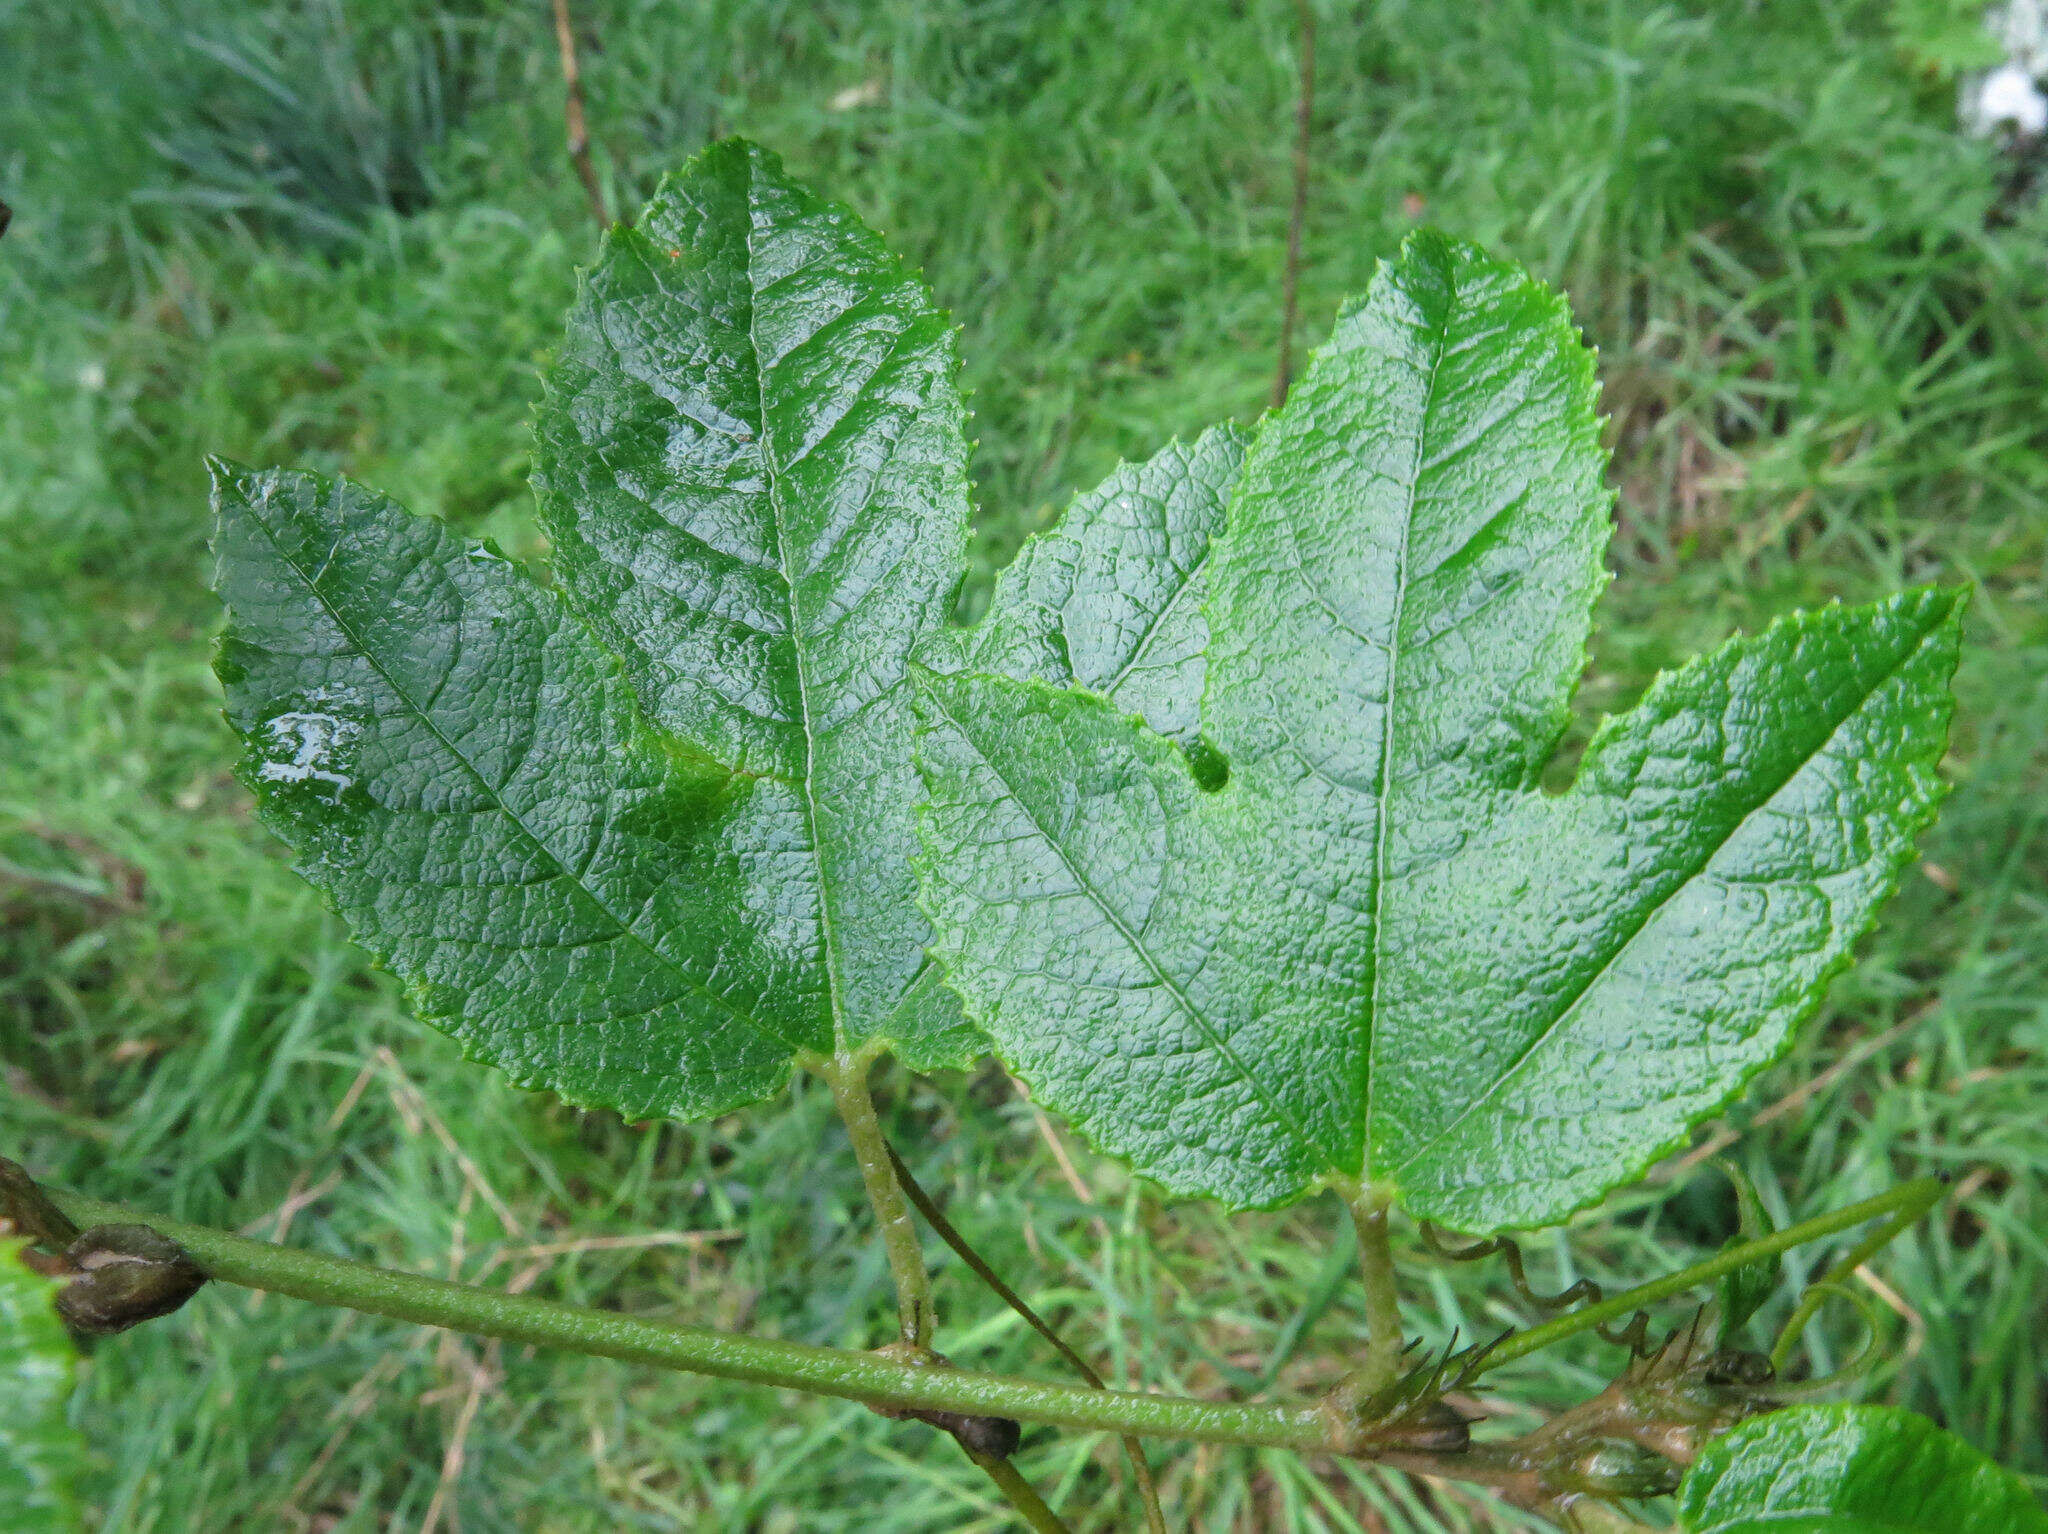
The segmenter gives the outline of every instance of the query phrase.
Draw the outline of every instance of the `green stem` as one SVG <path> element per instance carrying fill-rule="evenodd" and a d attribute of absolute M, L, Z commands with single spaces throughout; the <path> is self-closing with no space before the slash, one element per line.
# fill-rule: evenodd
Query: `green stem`
<path fill-rule="evenodd" d="M 1037 1534 L 1070 1534 L 1068 1527 L 1009 1460 L 968 1451 L 969 1456 L 987 1475 L 1007 1501 Z"/>
<path fill-rule="evenodd" d="M 1942 1179 L 1922 1177 L 1845 1208 L 1824 1214 L 1718 1253 L 1714 1257 L 1510 1337 L 1482 1360 L 1480 1373 L 1541 1350 L 1578 1333 L 1685 1292 L 1759 1260 L 1826 1237 L 1882 1215 L 1898 1214 L 1899 1219 L 1887 1222 L 1881 1233 L 1885 1242 L 1936 1204 L 1946 1185 Z"/>
<path fill-rule="evenodd" d="M 1803 1331 L 1825 1301 L 1829 1290 L 1844 1285 L 1857 1269 L 1923 1216 L 1940 1195 L 1940 1187 L 1925 1203 L 1906 1207 L 1880 1226 L 1810 1285 L 1774 1342 L 1770 1355 L 1772 1367 L 1782 1373 Z"/>
<path fill-rule="evenodd" d="M 1106 1390 L 1106 1381 L 1038 1312 L 988 1264 L 952 1223 L 894 1149 L 884 1141 L 893 1172 L 904 1193 L 940 1238 L 998 1298 L 1045 1339 L 1091 1387 Z M 1126 1434 L 1121 1442 L 1137 1486 L 1149 1534 L 1167 1534 L 1156 1484 L 1137 1438 Z"/>
<path fill-rule="evenodd" d="M 894 1169 L 897 1164 L 879 1124 L 866 1079 L 868 1064 L 865 1058 L 844 1056 L 813 1067 L 830 1087 L 859 1165 L 896 1286 L 902 1341 L 916 1348 L 929 1347 L 933 1320 L 932 1291 L 916 1226 Z"/>
<path fill-rule="evenodd" d="M 319 1303 L 528 1346 L 556 1347 L 595 1356 L 894 1407 L 993 1416 L 1072 1429 L 1309 1451 L 1334 1450 L 1331 1428 L 1315 1405 L 1250 1405 L 1044 1383 L 962 1369 L 916 1367 L 871 1353 L 728 1334 L 690 1325 L 611 1313 L 385 1269 L 245 1238 L 53 1190 L 52 1201 L 79 1225 L 145 1224 L 177 1243 L 215 1280 Z"/>
<path fill-rule="evenodd" d="M 1367 1357 L 1355 1381 L 1361 1394 L 1369 1397 L 1392 1383 L 1397 1375 L 1404 1346 L 1394 1263 L 1388 1232 L 1388 1214 L 1392 1196 L 1375 1185 L 1368 1185 L 1347 1201 L 1357 1230 L 1367 1321 Z"/>
<path fill-rule="evenodd" d="M 701 1327 L 599 1311 L 376 1267 L 249 1239 L 49 1189 L 51 1201 L 77 1225 L 143 1224 L 178 1244 L 215 1280 L 337 1307 L 529 1346 L 546 1347 L 896 1408 L 994 1416 L 1072 1429 L 1313 1452 L 1344 1452 L 1343 1429 L 1316 1405 L 1251 1405 L 1054 1384 L 950 1368 L 920 1368 L 871 1353 L 721 1333 Z M 1725 1272 L 1884 1215 L 1925 1212 L 1939 1199 L 1945 1183 L 1930 1177 L 1744 1244 L 1695 1266 L 1512 1337 L 1485 1359 L 1484 1369 L 1520 1358 L 1598 1324 L 1720 1277 Z M 1457 1456 L 1411 1457 L 1430 1473 L 1458 1475 Z"/>

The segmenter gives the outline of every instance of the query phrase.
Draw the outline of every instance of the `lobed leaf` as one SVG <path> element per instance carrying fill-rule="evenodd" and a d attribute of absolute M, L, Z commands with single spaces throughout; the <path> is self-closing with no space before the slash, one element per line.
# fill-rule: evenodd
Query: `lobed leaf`
<path fill-rule="evenodd" d="M 1012 637 L 977 652 L 1005 676 L 921 672 L 922 892 L 950 978 L 1006 1063 L 1100 1144 L 1175 1191 L 1274 1206 L 1325 1183 L 1377 1182 L 1420 1215 L 1476 1231 L 1553 1221 L 1636 1174 L 1782 1049 L 1884 897 L 1937 801 L 1958 599 L 1938 590 L 1790 619 L 1663 679 L 1631 714 L 1602 729 L 1571 792 L 1551 799 L 1534 786 L 1563 726 L 1601 573 L 1607 518 L 1591 362 L 1560 300 L 1468 245 L 1424 234 L 1379 276 L 1251 447 L 1209 562 L 1202 736 L 1228 770 L 1198 775 L 1165 738 Z"/>
<path fill-rule="evenodd" d="M 1792 1408 L 1747 1421 L 1707 1446 L 1682 1483 L 1677 1499 L 1681 1527 L 1689 1534 L 1918 1534 L 1937 1529 L 1953 1534 L 2048 1534 L 2048 1517 L 2018 1476 L 1998 1466 L 1968 1443 L 1914 1413 L 1888 1406 L 1819 1405 Z"/>
<path fill-rule="evenodd" d="M 612 230 L 579 298 L 537 422 L 536 491 L 555 553 L 551 587 L 358 485 L 216 464 L 217 587 L 231 615 L 216 661 L 260 812 L 373 955 L 405 980 L 416 1012 L 520 1083 L 635 1116 L 701 1117 L 772 1095 L 797 1059 L 891 1048 L 919 1069 L 967 1062 L 983 1047 L 925 953 L 929 925 L 914 901 L 912 724 L 906 678 L 912 648 L 949 643 L 943 624 L 965 564 L 966 452 L 952 331 L 921 285 L 850 212 L 791 183 L 771 154 L 735 140 L 715 146 L 665 184 L 634 227 Z M 1125 471 L 1085 502 L 1100 524 L 1069 552 L 1039 549 L 1030 601 L 1064 603 L 1079 680 L 1107 686 L 1113 664 L 1129 698 L 1170 698 L 1191 719 L 1200 679 L 1199 573 L 1242 447 L 1229 428 Z"/>
<path fill-rule="evenodd" d="M 964 560 L 966 451 L 950 329 L 924 290 L 849 212 L 790 183 L 772 156 L 735 140 L 712 148 L 664 185 L 635 227 L 612 230 L 582 291 L 536 423 L 540 513 L 555 546 L 554 589 L 362 488 L 308 476 L 217 469 L 219 591 L 232 612 L 218 663 L 259 807 L 367 949 L 406 980 L 417 1013 L 520 1082 L 635 1116 L 703 1117 L 772 1095 L 796 1059 L 892 1047 L 921 1067 L 965 1063 L 981 1046 L 923 954 L 927 925 L 913 902 L 908 652 L 943 621 Z"/>
<path fill-rule="evenodd" d="M 67 1412 L 74 1385 L 75 1353 L 55 1310 L 56 1283 L 30 1270 L 18 1260 L 19 1241 L 0 1242 L 0 1400 L 6 1407 L 0 1414 L 0 1534 L 49 1534 L 82 1527 L 75 1483 L 85 1458 L 84 1446 L 69 1424 Z"/>
<path fill-rule="evenodd" d="M 972 634 L 944 628 L 966 538 L 965 446 L 951 331 L 923 289 L 849 212 L 791 183 L 772 156 L 735 140 L 706 151 L 607 243 L 580 296 L 537 423 L 536 489 L 556 556 L 551 587 L 352 484 L 217 467 L 219 587 L 232 612 L 218 664 L 262 814 L 426 1017 L 520 1081 L 632 1114 L 714 1114 L 775 1092 L 793 1062 L 893 1049 L 919 1068 L 965 1062 L 986 1028 L 1006 1061 L 1101 1144 L 1176 1190 L 1271 1206 L 1325 1184 L 1382 1183 L 1418 1213 L 1473 1230 L 1554 1220 L 1633 1175 L 1783 1047 L 1886 894 L 1936 801 L 1958 601 L 1942 591 L 1792 618 L 1666 678 L 1595 741 L 1573 790 L 1553 799 L 1534 787 L 1563 727 L 1601 572 L 1608 513 L 1591 362 L 1560 299 L 1465 244 L 1419 235 L 1340 323 L 1291 399 L 1250 441 L 1228 426 L 1118 471 L 1022 553 Z"/>
<path fill-rule="evenodd" d="M 723 843 L 717 832 L 754 780 L 680 749 L 646 723 L 622 671 L 556 598 L 511 563 L 358 486 L 304 474 L 248 471 L 216 465 L 218 588 L 231 617 L 215 656 L 232 723 L 247 744 L 238 770 L 267 824 L 298 852 L 298 870 L 327 896 L 361 945 L 406 981 L 415 1011 L 517 1081 L 634 1115 L 710 1115 L 778 1089 L 796 1052 L 832 1048 L 811 914 L 798 903 L 757 903 L 764 873 L 795 853 Z"/>

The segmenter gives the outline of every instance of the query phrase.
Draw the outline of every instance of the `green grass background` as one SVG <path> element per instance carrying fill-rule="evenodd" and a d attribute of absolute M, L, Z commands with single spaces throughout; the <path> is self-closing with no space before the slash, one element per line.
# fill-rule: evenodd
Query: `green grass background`
<path fill-rule="evenodd" d="M 523 554 L 536 552 L 524 475 L 534 382 L 595 231 L 561 147 L 561 85 L 546 4 L 482 0 L 0 0 L 0 194 L 17 210 L 0 273 L 0 1149 L 92 1193 L 399 1266 L 791 1337 L 860 1346 L 882 1335 L 891 1302 L 843 1138 L 818 1091 L 705 1127 L 631 1126 L 517 1093 L 409 1019 L 252 822 L 209 669 L 201 452 L 343 471 Z M 1897 46 L 1884 6 L 1851 2 L 1318 0 L 1322 38 L 1302 308 L 1309 341 L 1417 221 L 1488 242 L 1567 290 L 1600 354 L 1622 506 L 1578 738 L 1662 666 L 1788 608 L 1939 578 L 1975 586 L 1948 809 L 1885 924 L 1800 1046 L 1726 1121 L 1778 1218 L 1814 1213 L 1930 1167 L 1954 1171 L 1965 1196 L 1878 1261 L 1882 1358 L 1857 1389 L 1924 1410 L 2048 1486 L 2048 602 L 2048 216 L 2014 157 L 1953 132 L 1953 88 Z M 1275 350 L 1290 157 L 1294 8 L 1287 0 L 576 1 L 600 174 L 623 209 L 714 133 L 746 132 L 867 215 L 919 266 L 964 329 L 985 573 L 1120 457 L 1264 404 Z M 923 1431 L 847 1406 L 469 1343 L 233 1291 L 97 1350 L 76 1413 L 97 1454 L 90 1494 L 106 1531 L 992 1530 L 1009 1526 L 972 1470 Z M 1335 1209 L 1235 1218 L 1160 1198 L 1076 1144 L 1063 1171 L 1029 1109 L 996 1073 L 881 1086 L 897 1142 L 994 1260 L 1118 1376 L 1196 1392 L 1326 1385 L 1362 1328 Z M 1177 1524 L 1208 1531 L 1522 1529 L 1485 1499 L 1348 1465 L 1154 1446 Z M 1726 1183 L 1705 1168 L 1654 1183 L 1528 1245 L 1540 1282 L 1643 1277 L 1715 1247 L 1733 1228 Z M 1113 1442 L 1034 1435 L 1021 1462 L 1083 1531 L 1130 1528 L 1135 1513 Z M 1057 1372 L 1031 1337 L 937 1252 L 945 1346 L 963 1363 Z M 1413 1321 L 1436 1341 L 1516 1320 L 1496 1274 L 1416 1257 L 1406 1284 Z M 1494 1377 L 1482 1404 L 1514 1421 L 1597 1388 L 1619 1360 L 1592 1342 Z M 1814 1333 L 1819 1368 L 1856 1349 L 1861 1324 L 1845 1306 Z M 687 1232 L 663 1245 L 557 1250 L 562 1242 Z"/>

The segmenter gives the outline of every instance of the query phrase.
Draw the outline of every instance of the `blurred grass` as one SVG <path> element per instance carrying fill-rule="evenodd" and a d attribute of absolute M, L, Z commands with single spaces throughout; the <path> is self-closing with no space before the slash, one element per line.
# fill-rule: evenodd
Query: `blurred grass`
<path fill-rule="evenodd" d="M 0 1147 L 91 1192 L 398 1265 L 819 1341 L 872 1341 L 890 1304 L 843 1142 L 819 1093 L 706 1127 L 628 1126 L 513 1092 L 408 1019 L 250 822 L 208 668 L 201 452 L 338 470 L 532 553 L 524 446 L 535 374 L 595 233 L 561 149 L 560 86 L 546 7 L 487 0 L 97 0 L 64 10 L 0 1 L 0 195 L 17 209 L 0 277 Z M 1879 1262 L 1890 1344 L 1867 1392 L 1917 1406 L 2048 1485 L 2048 617 L 2042 560 L 2048 540 L 2048 217 L 2009 158 L 1953 133 L 1951 88 L 1893 50 L 1882 4 L 1324 3 L 1304 308 L 1313 332 L 1420 220 L 1484 240 L 1567 289 L 1601 356 L 1623 505 L 1583 717 L 1625 705 L 1656 668 L 1788 607 L 1939 578 L 1975 585 L 1949 806 L 1921 869 L 1803 1044 L 1731 1117 L 1737 1155 L 1783 1220 L 1934 1165 L 1956 1171 L 1966 1197 Z M 1287 187 L 1293 6 L 987 0 L 701 4 L 576 0 L 600 171 L 621 208 L 717 131 L 753 135 L 886 230 L 959 319 L 975 411 L 984 572 L 1119 457 L 1264 403 L 1274 351 Z M 958 1457 L 856 1408 L 483 1347 L 239 1294 L 207 1294 L 180 1316 L 99 1350 L 78 1412 L 100 1454 L 95 1493 L 106 1530 L 997 1530 L 1006 1520 Z M 1233 1219 L 1159 1198 L 1076 1146 L 1071 1184 L 1024 1103 L 987 1074 L 884 1088 L 898 1143 L 989 1256 L 1118 1375 L 1187 1390 L 1317 1387 L 1362 1324 L 1331 1209 Z M 1200 1450 L 1164 1464 L 1168 1503 L 1199 1530 L 1491 1530 L 1524 1525 L 1463 1491 L 1262 1453 Z M 1530 1242 L 1537 1273 L 1627 1280 L 1698 1256 L 1733 1228 L 1727 1193 L 1705 1169 Z M 1083 1531 L 1131 1526 L 1114 1443 L 1045 1437 L 1023 1461 Z M 940 1259 L 945 1345 L 962 1362 L 1050 1371 L 1033 1340 Z M 1410 1309 L 1431 1339 L 1514 1320 L 1490 1274 L 1418 1259 Z M 1593 1345 L 1521 1366 L 1487 1395 L 1556 1402 L 1598 1386 L 1617 1359 Z M 697 1231 L 668 1245 L 553 1252 L 575 1237 Z M 1831 1314 L 1814 1335 L 1821 1367 L 1856 1347 L 1856 1320 Z"/>

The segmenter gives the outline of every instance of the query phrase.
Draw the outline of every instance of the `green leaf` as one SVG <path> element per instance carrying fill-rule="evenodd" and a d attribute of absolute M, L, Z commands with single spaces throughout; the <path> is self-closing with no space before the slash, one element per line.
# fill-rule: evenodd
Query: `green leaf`
<path fill-rule="evenodd" d="M 921 672 L 923 895 L 950 978 L 1006 1063 L 1102 1146 L 1175 1191 L 1270 1207 L 1326 1183 L 1379 1182 L 1418 1214 L 1474 1231 L 1554 1221 L 1639 1172 L 1783 1048 L 1882 901 L 1937 801 L 1958 599 L 1942 591 L 1794 617 L 1658 681 L 1635 711 L 1600 731 L 1569 794 L 1551 798 L 1535 785 L 1565 723 L 1609 530 L 1591 360 L 1559 299 L 1467 245 L 1423 234 L 1381 273 L 1251 448 L 1209 565 L 1203 737 L 1227 762 L 1227 780 L 1197 775 L 1168 739 L 1013 644 L 995 647 L 1008 676 Z"/>
<path fill-rule="evenodd" d="M 1196 742 L 1208 631 L 1202 609 L 1212 540 L 1223 531 L 1229 493 L 1242 465 L 1247 440 L 1242 430 L 1228 424 L 1205 433 L 1189 446 L 1174 442 L 1144 463 L 1120 465 L 1102 485 L 1075 498 L 1057 526 L 1030 539 L 998 580 L 988 611 L 943 668 L 1022 676 L 1095 691 L 1187 747 Z M 927 644 L 924 657 L 939 665 L 937 645 Z"/>
<path fill-rule="evenodd" d="M 737 140 L 718 144 L 665 184 L 632 227 L 612 230 L 577 302 L 537 420 L 536 486 L 562 592 L 624 666 L 651 718 L 691 752 L 747 775 L 753 787 L 708 834 L 733 857 L 763 864 L 761 902 L 810 929 L 819 953 L 823 1035 L 842 1051 L 886 1039 L 928 1064 L 965 1062 L 979 1047 L 948 1006 L 934 1036 L 929 1003 L 949 1000 L 926 970 L 927 927 L 914 902 L 914 774 L 905 663 L 916 642 L 944 625 L 962 574 L 968 522 L 967 453 L 952 326 L 923 287 L 851 212 L 790 182 L 773 155 Z"/>
<path fill-rule="evenodd" d="M 1689 1534 L 1927 1534 L 2048 1534 L 2048 1515 L 2030 1496 L 2023 1482 L 1964 1441 L 1916 1414 L 1892 1406 L 1800 1406 L 1750 1420 L 1708 1445 L 1687 1475 L 1678 1493 L 1680 1525 Z"/>
<path fill-rule="evenodd" d="M 967 1062 L 982 1046 L 924 954 L 928 926 L 914 902 L 909 650 L 941 626 L 962 572 L 968 494 L 951 330 L 922 287 L 847 210 L 795 187 L 765 152 L 730 141 L 667 181 L 634 228 L 613 230 L 579 300 L 538 421 L 537 489 L 555 551 L 554 590 L 365 489 L 309 476 L 217 468 L 219 591 L 232 612 L 218 665 L 260 808 L 368 950 L 406 981 L 417 1012 L 522 1084 L 638 1116 L 703 1117 L 772 1095 L 798 1058 L 892 1047 L 921 1069 Z"/>
<path fill-rule="evenodd" d="M 85 1459 L 84 1446 L 66 1419 L 74 1386 L 75 1353 L 54 1308 L 57 1283 L 28 1269 L 18 1259 L 21 1242 L 0 1241 L 0 1399 L 5 1409 L 0 1411 L 0 1534 L 50 1534 L 81 1526 L 75 1482 Z"/>
<path fill-rule="evenodd" d="M 1725 1349 L 1737 1345 L 1742 1330 L 1776 1291 L 1783 1268 L 1783 1256 L 1775 1254 L 1760 1261 L 1749 1263 L 1724 1275 L 1717 1286 L 1719 1317 L 1719 1345 Z M 1715 1163 L 1730 1178 L 1738 1203 L 1738 1232 L 1723 1243 L 1723 1252 L 1773 1234 L 1775 1226 L 1746 1170 L 1723 1158 Z"/>
<path fill-rule="evenodd" d="M 720 1112 L 777 1090 L 796 1051 L 829 1049 L 813 927 L 797 912 L 754 908 L 759 852 L 721 847 L 711 832 L 754 781 L 679 750 L 645 723 L 622 673 L 553 595 L 499 556 L 348 482 L 216 465 L 218 589 L 231 614 L 216 657 L 232 723 L 248 745 L 239 769 L 267 824 L 299 853 L 298 870 L 325 893 L 363 946 L 406 981 L 417 1013 L 520 1082 L 639 1116 Z"/>

